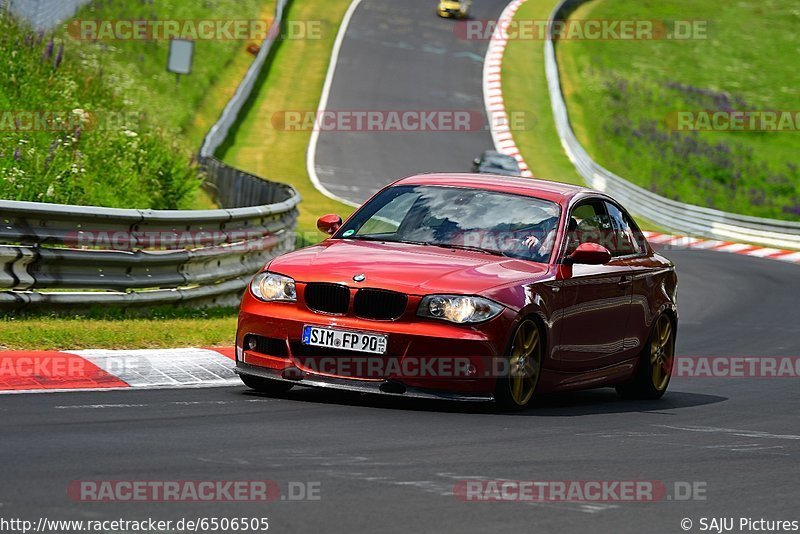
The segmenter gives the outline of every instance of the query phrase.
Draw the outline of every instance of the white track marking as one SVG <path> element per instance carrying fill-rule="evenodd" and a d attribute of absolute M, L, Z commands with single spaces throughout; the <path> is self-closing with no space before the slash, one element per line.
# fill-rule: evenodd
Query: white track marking
<path fill-rule="evenodd" d="M 704 240 L 692 237 L 651 232 L 643 232 L 648 241 L 653 244 L 665 245 L 675 248 L 684 248 L 736 254 L 765 259 L 776 260 L 793 263 L 800 263 L 800 252 L 779 249 L 767 247 L 756 247 L 752 245 L 714 240 Z"/>
<path fill-rule="evenodd" d="M 687 248 L 700 242 L 701 240 L 696 238 L 684 236 L 673 236 L 666 244 L 672 247 L 682 247 Z"/>
<path fill-rule="evenodd" d="M 706 433 L 727 434 L 743 437 L 769 439 L 800 440 L 800 435 L 786 434 L 772 434 L 767 432 L 724 428 L 717 427 L 697 426 L 682 426 L 660 425 L 654 425 L 659 427 L 690 432 Z"/>
<path fill-rule="evenodd" d="M 196 385 L 239 385 L 239 380 L 233 371 L 233 363 L 230 359 L 210 349 L 187 349 L 137 350 L 96 350 L 68 351 L 89 361 L 101 369 L 123 381 L 135 388 L 146 387 L 180 387 Z"/>
<path fill-rule="evenodd" d="M 764 257 L 783 252 L 779 249 L 769 248 L 760 248 L 744 253 L 747 255 L 757 257 Z"/>
<path fill-rule="evenodd" d="M 533 177 L 533 173 L 529 169 L 513 139 L 513 135 L 508 124 L 508 116 L 504 105 L 501 76 L 502 68 L 502 61 L 508 40 L 506 30 L 516 12 L 526 0 L 513 0 L 504 9 L 500 16 L 490 41 L 484 62 L 483 77 L 483 89 L 486 112 L 494 145 L 498 152 L 512 156 L 517 160 L 523 176 Z"/>
<path fill-rule="evenodd" d="M 63 393 L 107 392 L 127 392 L 139 390 L 174 389 L 199 389 L 223 387 L 229 387 L 241 385 L 240 381 L 232 383 L 225 382 L 213 383 L 203 383 L 176 385 L 142 386 L 134 388 L 130 387 L 86 388 L 39 389 L 23 390 L 0 390 L 0 395 L 44 394 Z"/>
<path fill-rule="evenodd" d="M 796 253 L 789 254 L 776 257 L 774 259 L 781 261 L 792 262 L 800 262 L 800 252 L 796 252 Z"/>
<path fill-rule="evenodd" d="M 248 399 L 232 401 L 174 401 L 157 404 L 159 406 L 187 406 L 210 405 L 223 405 L 247 403 L 261 403 L 278 401 L 280 399 L 265 398 L 267 399 Z M 54 406 L 54 409 L 123 409 L 149 407 L 153 404 L 142 403 L 140 404 L 99 404 L 77 405 L 60 405 Z"/>
<path fill-rule="evenodd" d="M 320 117 L 326 110 L 342 44 L 352 17 L 362 0 L 353 0 L 343 17 L 333 48 L 316 116 Z M 319 128 L 313 127 L 307 151 L 306 164 L 308 176 L 316 189 L 327 197 L 352 207 L 358 207 L 359 204 L 348 200 L 333 193 L 322 184 L 317 173 L 315 160 L 318 140 L 319 140 Z"/>
<path fill-rule="evenodd" d="M 652 243 L 659 244 L 666 243 L 676 238 L 676 236 L 665 234 L 660 235 L 656 233 L 647 239 Z"/>
<path fill-rule="evenodd" d="M 739 243 L 730 243 L 732 244 L 722 246 L 715 249 L 720 252 L 724 252 L 737 253 L 754 248 L 750 245 Z"/>

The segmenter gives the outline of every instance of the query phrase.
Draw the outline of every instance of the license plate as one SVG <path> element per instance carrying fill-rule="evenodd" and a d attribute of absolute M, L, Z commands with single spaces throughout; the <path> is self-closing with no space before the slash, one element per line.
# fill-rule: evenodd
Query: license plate
<path fill-rule="evenodd" d="M 387 349 L 388 336 L 375 334 L 322 327 L 311 326 L 305 325 L 303 332 L 302 343 L 305 345 L 337 349 L 377 354 L 385 354 Z"/>

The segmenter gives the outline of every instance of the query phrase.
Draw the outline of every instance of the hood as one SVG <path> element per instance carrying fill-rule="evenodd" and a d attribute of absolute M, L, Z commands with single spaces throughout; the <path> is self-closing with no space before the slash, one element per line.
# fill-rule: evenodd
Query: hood
<path fill-rule="evenodd" d="M 382 288 L 417 295 L 438 293 L 477 294 L 499 286 L 545 277 L 549 271 L 548 265 L 470 251 L 456 250 L 439 247 L 398 243 L 384 243 L 337 239 L 281 256 L 269 264 L 270 271 L 289 276 L 300 282 L 330 282 L 356 287 Z M 354 282 L 353 277 L 362 274 L 367 278 L 361 283 Z"/>
<path fill-rule="evenodd" d="M 440 3 L 441 8 L 446 9 L 461 9 L 461 6 L 462 7 L 460 2 L 455 0 L 445 0 L 441 2 Z"/>

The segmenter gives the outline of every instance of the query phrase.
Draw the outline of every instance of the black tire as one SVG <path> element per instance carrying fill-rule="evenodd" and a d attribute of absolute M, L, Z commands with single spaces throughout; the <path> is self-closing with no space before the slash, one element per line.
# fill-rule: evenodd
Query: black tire
<path fill-rule="evenodd" d="M 527 408 L 534 397 L 541 373 L 544 350 L 543 345 L 544 341 L 538 324 L 533 319 L 524 319 L 516 328 L 505 358 L 503 373 L 497 380 L 495 398 L 498 409 L 505 411 L 521 411 Z"/>
<path fill-rule="evenodd" d="M 647 342 L 641 353 L 636 373 L 632 381 L 616 386 L 617 393 L 625 399 L 654 400 L 661 398 L 667 390 L 670 381 L 674 363 L 675 335 L 675 327 L 669 316 L 662 314 L 655 322 Z"/>
<path fill-rule="evenodd" d="M 260 393 L 271 394 L 282 394 L 287 392 L 293 388 L 294 384 L 285 382 L 247 375 L 240 375 L 242 382 L 251 389 Z"/>

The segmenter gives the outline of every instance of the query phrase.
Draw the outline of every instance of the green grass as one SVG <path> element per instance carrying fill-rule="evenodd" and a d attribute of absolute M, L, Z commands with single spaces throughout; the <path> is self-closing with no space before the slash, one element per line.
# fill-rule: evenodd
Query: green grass
<path fill-rule="evenodd" d="M 164 40 L 142 41 L 72 41 L 78 48 L 82 61 L 91 64 L 103 63 L 104 76 L 113 80 L 124 93 L 125 99 L 136 102 L 155 123 L 177 135 L 188 150 L 196 151 L 209 128 L 216 120 L 254 58 L 245 51 L 250 42 L 229 40 L 198 40 L 195 44 L 195 54 L 191 74 L 178 76 L 166 70 L 169 42 Z M 92 2 L 80 10 L 74 20 L 145 19 L 154 20 L 234 20 L 252 18 L 273 19 L 275 0 L 208 0 L 200 2 L 189 2 L 182 0 L 159 0 L 155 2 L 139 2 L 127 0 L 107 0 Z M 69 33 L 68 24 L 61 34 Z"/>
<path fill-rule="evenodd" d="M 0 36 L 0 110 L 16 112 L 51 112 L 71 122 L 68 128 L 50 129 L 0 128 L 0 198 L 91 205 L 163 209 L 205 207 L 209 203 L 198 191 L 200 180 L 197 168 L 189 163 L 208 127 L 215 121 L 253 57 L 244 51 L 248 43 L 236 41 L 198 41 L 193 72 L 176 83 L 176 75 L 166 72 L 168 41 L 95 41 L 73 39 L 67 25 L 44 37 L 4 17 Z M 157 3 L 109 0 L 90 3 L 80 11 L 75 19 L 178 19 L 271 18 L 275 0 L 211 0 L 198 3 L 166 0 Z M 3 122 L 13 121 L 14 114 L 6 115 Z"/>
<path fill-rule="evenodd" d="M 322 195 L 314 189 L 307 175 L 305 161 L 310 132 L 282 132 L 271 128 L 269 119 L 275 110 L 316 110 L 326 73 L 335 36 L 349 0 L 294 2 L 288 13 L 293 20 L 322 20 L 322 40 L 289 40 L 281 43 L 274 55 L 267 75 L 263 79 L 231 139 L 222 154 L 228 163 L 269 179 L 291 183 L 303 194 L 299 231 L 304 242 L 319 241 L 323 236 L 316 229 L 315 221 L 318 215 L 333 212 L 346 216 L 352 209 Z M 0 349 L 156 348 L 186 346 L 232 346 L 236 325 L 236 310 L 223 309 L 215 311 L 181 311 L 157 312 L 154 318 L 129 318 L 122 321 L 120 316 L 104 314 L 75 317 L 60 316 L 9 318 L 0 321 Z M 220 110 L 237 85 L 219 83 L 204 98 L 202 105 L 216 105 Z M 247 67 L 238 60 L 228 69 L 239 70 L 237 83 Z M 209 202 L 198 194 L 199 202 Z M 200 132 L 205 127 L 193 126 Z"/>
<path fill-rule="evenodd" d="M 708 39 L 631 41 L 561 41 L 557 49 L 565 95 L 576 134 L 596 161 L 618 174 L 661 195 L 681 201 L 756 216 L 800 220 L 800 169 L 795 158 L 800 150 L 800 132 L 677 132 L 666 121 L 671 113 L 682 110 L 796 110 L 800 95 L 800 79 L 795 60 L 800 44 L 797 29 L 800 13 L 794 0 L 770 0 L 732 3 L 721 0 L 663 0 L 655 3 L 626 0 L 596 0 L 583 5 L 571 17 L 575 19 L 639 19 L 708 21 Z"/>
<path fill-rule="evenodd" d="M 185 311 L 169 310 L 152 312 L 147 318 L 127 318 L 121 321 L 119 316 L 102 314 L 75 317 L 61 316 L 12 318 L 0 318 L 0 350 L 71 350 L 100 348 L 113 349 L 138 349 L 193 346 L 205 347 L 232 346 L 236 327 L 236 310 L 225 308 L 221 309 L 200 311 L 190 310 Z"/>
<path fill-rule="evenodd" d="M 513 132 L 514 139 L 531 171 L 538 178 L 553 180 L 580 185 L 586 185 L 564 152 L 556 132 L 544 68 L 543 42 L 538 40 L 512 40 L 508 43 L 503 60 L 502 73 L 504 103 L 508 112 L 529 112 L 536 118 L 533 127 Z M 515 18 L 519 20 L 546 20 L 555 4 L 554 0 L 528 0 L 518 11 Z"/>
<path fill-rule="evenodd" d="M 315 189 L 308 176 L 306 166 L 306 153 L 310 136 L 310 131 L 283 131 L 273 127 L 272 119 L 275 114 L 282 111 L 316 111 L 339 25 L 351 0 L 296 0 L 289 5 L 288 19 L 321 21 L 320 39 L 298 39 L 281 41 L 274 52 L 268 74 L 248 106 L 247 114 L 243 116 L 229 142 L 220 153 L 226 163 L 259 176 L 293 185 L 302 196 L 298 229 L 299 241 L 306 243 L 320 241 L 324 236 L 316 230 L 316 219 L 323 214 L 337 213 L 344 218 L 352 212 L 352 208 L 328 198 Z"/>
<path fill-rule="evenodd" d="M 509 40 L 503 59 L 502 75 L 504 102 L 508 113 L 519 112 L 535 117 L 534 125 L 513 132 L 515 142 L 535 177 L 584 186 L 585 182 L 575 169 L 562 147 L 555 126 L 544 67 L 544 53 L 542 40 Z M 555 4 L 554 0 L 528 0 L 518 11 L 514 18 L 521 20 L 545 20 L 550 14 Z M 637 223 L 643 230 L 662 231 L 657 225 L 641 217 L 635 216 Z"/>
<path fill-rule="evenodd" d="M 56 37 L 40 36 L 9 18 L 0 14 L 0 62 L 3 73 L 0 77 L 0 107 L 3 125 L 0 129 L 0 197 L 5 199 L 122 207 L 150 207 L 168 209 L 186 207 L 200 183 L 195 169 L 190 166 L 188 158 L 176 151 L 177 146 L 172 137 L 161 129 L 141 120 L 142 115 L 135 105 L 123 100 L 123 96 L 112 81 L 98 74 L 99 67 L 88 66 L 75 56 L 75 49 Z M 113 116 L 113 127 L 108 123 Z"/>

